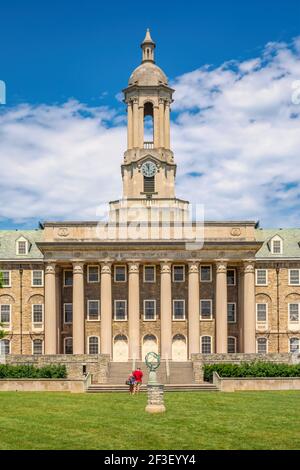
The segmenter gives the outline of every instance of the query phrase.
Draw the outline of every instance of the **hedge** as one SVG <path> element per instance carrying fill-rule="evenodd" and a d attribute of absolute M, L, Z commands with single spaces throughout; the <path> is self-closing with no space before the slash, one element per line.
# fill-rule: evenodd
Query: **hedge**
<path fill-rule="evenodd" d="M 65 365 L 49 365 L 39 368 L 32 365 L 18 365 L 0 364 L 0 379 L 13 378 L 32 378 L 36 379 L 41 378 L 46 378 L 59 379 L 67 377 L 67 373 Z"/>
<path fill-rule="evenodd" d="M 233 364 L 231 363 L 207 364 L 203 366 L 204 380 L 212 382 L 213 376 L 213 371 L 217 372 L 220 377 L 235 377 L 239 378 L 248 377 L 300 377 L 300 364 L 291 365 L 287 364 L 256 361 L 248 363 Z"/>

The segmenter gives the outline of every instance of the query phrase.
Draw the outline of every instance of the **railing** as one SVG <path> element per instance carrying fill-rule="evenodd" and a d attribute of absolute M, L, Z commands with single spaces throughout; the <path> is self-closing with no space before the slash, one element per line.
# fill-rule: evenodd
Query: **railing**
<path fill-rule="evenodd" d="M 154 147 L 154 142 L 152 141 L 148 141 L 144 142 L 144 148 L 147 149 L 153 149 Z"/>

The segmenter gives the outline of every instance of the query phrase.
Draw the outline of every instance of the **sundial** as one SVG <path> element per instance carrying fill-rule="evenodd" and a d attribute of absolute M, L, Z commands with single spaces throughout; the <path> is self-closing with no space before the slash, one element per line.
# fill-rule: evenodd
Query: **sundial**
<path fill-rule="evenodd" d="M 145 361 L 146 365 L 149 370 L 149 378 L 148 383 L 151 384 L 155 384 L 157 383 L 156 376 L 156 370 L 159 368 L 160 364 L 160 355 L 154 352 L 149 352 L 145 357 Z"/>

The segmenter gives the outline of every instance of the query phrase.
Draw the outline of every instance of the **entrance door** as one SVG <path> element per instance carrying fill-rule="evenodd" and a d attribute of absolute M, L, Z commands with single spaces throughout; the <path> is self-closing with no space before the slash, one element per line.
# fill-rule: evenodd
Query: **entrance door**
<path fill-rule="evenodd" d="M 172 346 L 172 360 L 175 361 L 182 362 L 187 360 L 187 346 L 186 339 L 183 335 L 179 334 L 173 337 Z"/>
<path fill-rule="evenodd" d="M 157 338 L 153 335 L 149 334 L 144 336 L 142 344 L 142 359 L 143 361 L 145 357 L 149 352 L 153 352 L 158 353 L 158 349 Z"/>
<path fill-rule="evenodd" d="M 114 338 L 113 351 L 113 361 L 116 362 L 127 362 L 128 360 L 128 341 L 126 336 L 124 335 L 118 335 Z"/>

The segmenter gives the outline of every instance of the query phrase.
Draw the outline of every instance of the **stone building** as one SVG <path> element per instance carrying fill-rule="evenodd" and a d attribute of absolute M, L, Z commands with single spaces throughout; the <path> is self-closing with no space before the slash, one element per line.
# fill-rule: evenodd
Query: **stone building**
<path fill-rule="evenodd" d="M 197 222 L 191 220 L 189 203 L 175 196 L 176 164 L 170 138 L 170 110 L 174 90 L 169 87 L 167 77 L 154 61 L 155 45 L 148 30 L 142 46 L 142 62 L 131 75 L 124 96 L 128 118 L 127 147 L 121 167 L 123 186 L 123 199 L 110 202 L 109 220 L 105 222 L 45 222 L 38 230 L 0 231 L 0 268 L 3 274 L 4 285 L 0 292 L 0 320 L 8 333 L 1 345 L 2 354 L 107 354 L 115 361 L 140 360 L 149 351 L 158 351 L 164 360 L 187 361 L 192 354 L 229 353 L 276 353 L 299 352 L 300 330 L 300 229 L 262 230 L 255 221 Z"/>

